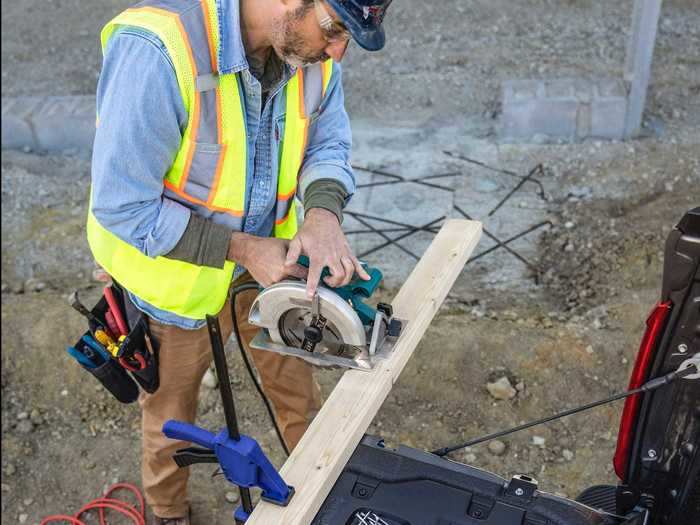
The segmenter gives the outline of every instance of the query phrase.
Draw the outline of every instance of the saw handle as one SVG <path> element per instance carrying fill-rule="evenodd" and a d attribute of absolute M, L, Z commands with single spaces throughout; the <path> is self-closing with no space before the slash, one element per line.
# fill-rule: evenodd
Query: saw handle
<path fill-rule="evenodd" d="M 361 263 L 366 272 L 370 275 L 370 280 L 365 281 L 354 275 L 352 280 L 348 285 L 333 289 L 345 299 L 349 300 L 356 295 L 360 295 L 365 298 L 369 298 L 374 292 L 384 277 L 382 273 L 378 268 L 372 268 L 366 263 Z M 309 257 L 305 255 L 301 255 L 296 263 L 309 269 L 310 263 Z M 324 267 L 321 276 L 321 280 L 331 275 L 330 271 L 328 267 Z"/>

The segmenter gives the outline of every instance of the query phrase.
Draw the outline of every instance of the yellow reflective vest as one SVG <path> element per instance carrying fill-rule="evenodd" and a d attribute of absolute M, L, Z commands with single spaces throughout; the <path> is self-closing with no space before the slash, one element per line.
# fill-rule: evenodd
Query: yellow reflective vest
<path fill-rule="evenodd" d="M 142 3 L 121 13 L 107 24 L 101 34 L 103 53 L 115 31 L 124 26 L 140 27 L 157 35 L 166 47 L 173 64 L 188 119 L 179 150 L 163 181 L 163 195 L 189 207 L 193 212 L 208 216 L 215 215 L 218 222 L 240 232 L 243 223 L 247 169 L 247 151 L 246 128 L 241 81 L 238 73 L 222 74 L 218 72 L 219 21 L 215 0 L 190 0 L 178 2 L 155 0 Z M 221 269 L 202 266 L 163 257 L 151 258 L 102 227 L 93 214 L 91 200 L 87 226 L 88 241 L 96 261 L 126 289 L 157 308 L 191 319 L 202 319 L 221 310 L 226 300 L 235 265 L 231 260 Z M 307 144 L 308 117 L 318 109 L 331 80 L 332 62 L 328 60 L 296 71 L 285 87 L 286 107 L 284 134 L 281 138 L 274 237 L 291 239 L 297 231 L 296 208 L 294 202 L 298 177 Z"/>

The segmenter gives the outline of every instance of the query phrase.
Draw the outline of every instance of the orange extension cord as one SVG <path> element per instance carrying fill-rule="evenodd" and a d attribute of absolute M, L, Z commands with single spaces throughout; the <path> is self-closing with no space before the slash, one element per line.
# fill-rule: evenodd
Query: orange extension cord
<path fill-rule="evenodd" d="M 133 485 L 125 483 L 119 483 L 111 486 L 105 493 L 103 497 L 95 499 L 83 507 L 73 516 L 63 515 L 55 515 L 46 517 L 41 521 L 41 525 L 43 525 L 54 522 L 67 522 L 73 525 L 87 525 L 78 518 L 88 511 L 97 510 L 99 514 L 100 525 L 107 525 L 105 517 L 105 510 L 110 509 L 115 511 L 131 519 L 133 524 L 138 525 L 145 525 L 145 511 L 144 500 L 142 495 L 138 488 Z M 125 501 L 109 497 L 114 492 L 121 489 L 130 491 L 134 494 L 138 502 L 138 509 Z"/>

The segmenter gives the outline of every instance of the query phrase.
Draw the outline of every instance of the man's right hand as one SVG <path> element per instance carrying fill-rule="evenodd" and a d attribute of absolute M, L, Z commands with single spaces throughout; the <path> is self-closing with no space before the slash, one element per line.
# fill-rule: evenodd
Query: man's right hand
<path fill-rule="evenodd" d="M 231 237 L 227 258 L 246 268 L 252 276 L 261 286 L 266 287 L 281 281 L 290 276 L 302 279 L 306 279 L 309 270 L 297 264 L 284 266 L 289 245 L 289 240 L 266 237 L 259 237 L 240 232 L 234 232 Z"/>

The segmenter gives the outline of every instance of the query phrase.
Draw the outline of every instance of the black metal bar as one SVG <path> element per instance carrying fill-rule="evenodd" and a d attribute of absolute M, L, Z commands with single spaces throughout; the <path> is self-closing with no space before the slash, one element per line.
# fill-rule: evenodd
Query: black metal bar
<path fill-rule="evenodd" d="M 537 266 L 531 263 L 521 255 L 517 252 L 508 246 L 499 239 L 485 228 L 482 229 L 485 235 L 495 241 L 499 245 L 493 248 L 495 249 L 501 247 L 522 262 L 527 266 L 535 271 L 539 272 L 540 270 Z M 473 218 L 456 205 L 454 205 L 454 209 L 455 209 L 468 220 L 473 220 Z"/>
<path fill-rule="evenodd" d="M 488 170 L 518 178 L 522 180 L 523 176 L 515 172 L 498 168 L 495 168 L 484 163 L 470 158 L 447 150 L 443 150 L 443 153 L 449 156 L 481 167 Z M 535 178 L 528 181 L 537 185 L 539 189 L 538 196 L 545 201 L 545 191 L 541 182 Z"/>
<path fill-rule="evenodd" d="M 651 391 L 666 385 L 680 378 L 697 373 L 697 369 L 694 365 L 690 367 L 672 372 L 660 377 L 651 380 L 639 387 L 635 389 L 613 395 L 605 399 L 596 401 L 571 409 L 566 410 L 552 416 L 542 418 L 505 430 L 497 432 L 471 440 L 456 446 L 447 447 L 430 452 L 436 455 L 443 456 L 451 452 L 488 441 L 542 424 L 546 423 L 625 398 L 639 393 Z"/>
<path fill-rule="evenodd" d="M 345 214 L 350 216 L 354 218 L 361 217 L 366 219 L 373 220 L 406 228 L 412 230 L 420 229 L 424 229 L 424 227 L 403 223 L 384 218 L 352 211 L 346 211 Z"/>
<path fill-rule="evenodd" d="M 393 178 L 393 181 L 379 182 L 374 182 L 357 185 L 358 188 L 401 183 L 403 182 L 408 183 L 413 183 L 445 191 L 454 192 L 454 189 L 440 185 L 424 182 L 425 179 L 447 176 L 448 175 L 427 176 L 414 179 L 405 178 L 405 177 L 380 170 L 361 167 L 352 165 L 352 168 L 378 175 Z"/>
<path fill-rule="evenodd" d="M 219 321 L 216 316 L 207 315 L 206 318 L 215 366 L 217 374 L 224 413 L 229 437 L 238 442 L 241 438 L 238 426 L 234 400 L 231 387 Z M 249 488 L 239 486 L 240 497 L 244 511 L 249 514 L 253 511 L 252 499 Z"/>
<path fill-rule="evenodd" d="M 429 232 L 428 228 L 432 226 L 432 225 L 445 219 L 447 217 L 442 216 L 422 226 L 415 229 L 415 230 L 402 235 L 394 239 L 389 239 L 384 243 L 369 250 L 365 252 L 358 257 L 363 258 L 370 254 L 382 249 L 391 244 L 393 244 L 412 255 L 416 260 L 421 258 L 413 254 L 398 244 L 397 245 L 398 241 L 402 240 L 411 235 L 420 231 L 427 231 Z M 387 236 L 382 235 L 386 240 Z"/>
<path fill-rule="evenodd" d="M 420 258 L 409 250 L 400 245 L 394 240 L 389 237 L 385 234 L 380 231 L 375 229 L 377 234 L 384 238 L 387 242 L 383 244 L 377 248 L 373 248 L 359 255 L 358 254 L 358 258 L 363 258 L 372 253 L 387 246 L 392 244 L 412 257 L 416 259 Z M 355 217 L 355 221 L 356 220 L 366 227 L 373 229 L 375 228 L 372 225 L 366 221 L 358 217 Z M 416 231 L 411 231 L 401 236 L 399 236 L 398 240 L 406 237 L 412 235 Z"/>
<path fill-rule="evenodd" d="M 501 243 L 502 245 L 506 245 L 536 230 L 540 228 L 545 225 L 551 225 L 551 222 L 547 220 L 537 224 L 518 234 L 506 240 Z M 485 256 L 501 247 L 499 244 L 482 252 L 470 259 L 467 263 L 467 265 Z"/>
<path fill-rule="evenodd" d="M 542 173 L 542 164 L 538 164 L 524 177 L 520 180 L 518 184 L 504 197 L 501 200 L 488 214 L 490 218 L 496 211 L 501 208 L 503 204 L 509 200 L 524 184 L 530 180 L 535 173 Z"/>

